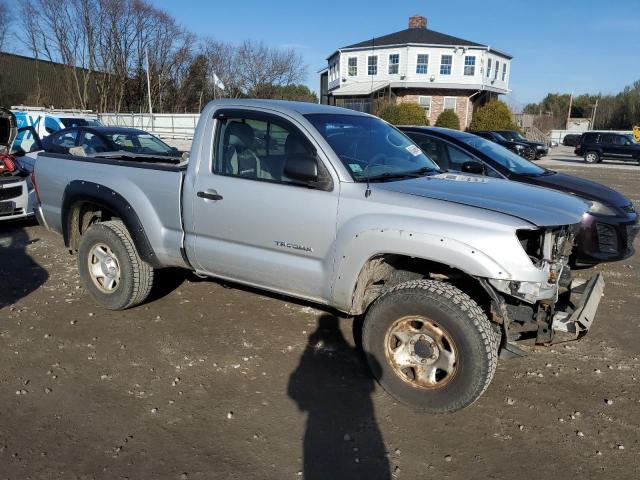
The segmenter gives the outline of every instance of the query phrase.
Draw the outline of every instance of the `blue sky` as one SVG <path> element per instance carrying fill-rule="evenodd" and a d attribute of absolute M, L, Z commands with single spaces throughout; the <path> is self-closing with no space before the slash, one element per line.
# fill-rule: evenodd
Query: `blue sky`
<path fill-rule="evenodd" d="M 549 91 L 584 93 L 615 93 L 640 78 L 640 2 L 636 0 L 501 0 L 460 0 L 454 1 L 429 0 L 327 0 L 310 2 L 302 0 L 238 0 L 234 1 L 190 0 L 151 0 L 155 5 L 169 11 L 181 23 L 196 33 L 230 41 L 240 41 L 246 38 L 261 40 L 273 45 L 289 45 L 299 48 L 309 67 L 308 86 L 318 91 L 316 71 L 324 65 L 326 56 L 338 47 L 406 28 L 407 18 L 416 13 L 428 17 L 431 29 L 491 46 L 514 55 L 511 80 L 512 99 L 517 105 L 539 100 Z"/>
<path fill-rule="evenodd" d="M 601 93 L 615 93 L 640 78 L 640 0 L 485 0 L 481 3 L 477 0 L 325 0 L 311 2 L 307 0 L 149 0 L 155 5 L 168 11 L 184 26 L 197 34 L 237 43 L 247 38 L 262 40 L 272 45 L 297 47 L 310 68 L 306 84 L 318 91 L 317 71 L 326 64 L 326 56 L 339 47 L 406 28 L 408 17 L 414 14 L 426 15 L 431 29 L 488 45 L 513 55 L 510 86 L 513 92 L 507 100 L 517 107 L 540 99 L 548 92 Z M 26 52 L 17 45 L 12 45 L 14 50 Z"/>

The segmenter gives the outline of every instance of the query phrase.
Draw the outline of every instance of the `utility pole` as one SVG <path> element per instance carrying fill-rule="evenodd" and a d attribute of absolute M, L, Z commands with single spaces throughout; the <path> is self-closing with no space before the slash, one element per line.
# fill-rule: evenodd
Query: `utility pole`
<path fill-rule="evenodd" d="M 153 114 L 152 105 L 151 91 L 150 74 L 150 63 L 149 58 L 148 47 L 145 49 L 146 55 L 147 84 L 149 109 L 151 124 L 151 129 L 153 132 L 154 128 Z"/>
<path fill-rule="evenodd" d="M 570 129 L 569 128 L 569 121 L 571 116 L 572 104 L 573 97 L 573 93 L 572 91 L 570 98 L 569 109 L 568 107 L 566 126 L 566 130 Z"/>
<path fill-rule="evenodd" d="M 594 130 L 595 130 L 595 121 L 598 104 L 599 98 L 597 98 L 595 104 L 594 109 L 592 114 L 591 125 L 591 129 Z"/>

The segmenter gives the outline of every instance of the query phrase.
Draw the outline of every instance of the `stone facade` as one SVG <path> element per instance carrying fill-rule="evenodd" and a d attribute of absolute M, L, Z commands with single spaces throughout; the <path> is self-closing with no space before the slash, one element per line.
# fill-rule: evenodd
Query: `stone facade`
<path fill-rule="evenodd" d="M 431 125 L 434 125 L 438 117 L 444 110 L 445 98 L 451 97 L 456 99 L 456 106 L 455 111 L 460 120 L 461 129 L 465 129 L 470 124 L 474 109 L 474 99 L 469 100 L 469 96 L 468 92 L 455 90 L 408 90 L 396 92 L 396 103 L 419 103 L 419 96 L 431 96 L 431 109 L 428 118 Z"/>

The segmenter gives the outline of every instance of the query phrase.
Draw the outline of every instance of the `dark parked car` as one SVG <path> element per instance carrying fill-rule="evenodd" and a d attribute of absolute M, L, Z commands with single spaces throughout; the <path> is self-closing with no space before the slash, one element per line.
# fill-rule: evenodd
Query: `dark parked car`
<path fill-rule="evenodd" d="M 406 134 L 433 160 L 443 169 L 449 171 L 477 174 L 506 179 L 552 189 L 575 195 L 592 203 L 589 212 L 585 214 L 581 223 L 581 230 L 577 238 L 578 246 L 573 261 L 574 265 L 583 266 L 628 258 L 634 254 L 633 241 L 639 227 L 637 214 L 631 201 L 616 191 L 598 183 L 543 168 L 494 143 L 472 134 L 446 129 L 426 127 L 401 127 L 402 131 Z"/>
<path fill-rule="evenodd" d="M 82 147 L 85 154 L 91 156 L 120 155 L 124 156 L 128 154 L 137 155 L 146 155 L 166 157 L 180 157 L 183 153 L 168 145 L 158 138 L 144 131 L 132 128 L 112 127 L 81 127 L 66 128 L 46 137 L 42 141 L 45 152 L 67 154 L 71 148 Z"/>
<path fill-rule="evenodd" d="M 564 146 L 574 146 L 574 147 L 578 144 L 582 134 L 568 134 L 563 138 L 562 143 Z"/>
<path fill-rule="evenodd" d="M 640 166 L 640 144 L 636 143 L 632 134 L 607 133 L 603 132 L 586 132 L 581 138 L 575 149 L 575 154 L 579 156 L 583 156 L 585 162 L 590 163 L 596 163 L 600 162 L 604 159 L 627 161 L 636 161 Z"/>
<path fill-rule="evenodd" d="M 539 159 L 547 155 L 549 151 L 549 147 L 545 143 L 539 142 L 531 141 L 527 139 L 520 133 L 516 131 L 511 131 L 505 130 L 495 132 L 498 133 L 508 140 L 515 142 L 520 142 L 529 146 L 535 150 L 536 154 L 534 159 Z"/>
<path fill-rule="evenodd" d="M 486 139 L 494 142 L 514 152 L 521 156 L 530 160 L 534 160 L 537 154 L 535 149 L 527 144 L 520 142 L 516 142 L 508 140 L 499 133 L 488 131 L 472 131 L 472 133 Z"/>

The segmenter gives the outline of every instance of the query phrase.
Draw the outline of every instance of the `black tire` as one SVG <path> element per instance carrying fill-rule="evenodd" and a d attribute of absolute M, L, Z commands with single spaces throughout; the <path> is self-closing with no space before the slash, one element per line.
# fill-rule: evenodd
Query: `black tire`
<path fill-rule="evenodd" d="M 395 286 L 378 298 L 368 312 L 364 322 L 362 344 L 370 367 L 375 378 L 388 393 L 401 402 L 421 411 L 432 413 L 444 413 L 457 411 L 470 405 L 482 395 L 492 380 L 497 364 L 499 341 L 500 337 L 478 304 L 459 289 L 447 283 L 430 280 L 417 280 Z M 397 325 L 417 316 L 424 318 L 438 329 L 446 333 L 453 344 L 449 350 L 455 352 L 454 371 L 443 385 L 429 387 L 418 385 L 395 367 L 391 358 L 400 347 L 390 347 L 389 341 L 399 341 L 390 334 Z M 421 358 L 415 342 L 411 359 Z"/>
<path fill-rule="evenodd" d="M 78 267 L 80 276 L 87 290 L 98 304 L 110 310 L 123 310 L 137 305 L 143 302 L 150 293 L 153 283 L 154 269 L 140 258 L 128 232 L 123 223 L 118 220 L 113 220 L 94 224 L 84 233 L 81 239 L 78 251 Z M 101 288 L 90 272 L 89 264 L 94 256 L 94 247 L 103 245 L 109 248 L 115 257 L 120 274 L 118 280 L 112 292 L 108 292 Z"/>
<path fill-rule="evenodd" d="M 536 153 L 534 149 L 530 147 L 527 147 L 524 152 L 524 158 L 525 158 L 530 161 L 532 161 L 536 160 Z"/>
<path fill-rule="evenodd" d="M 595 164 L 600 162 L 601 161 L 599 153 L 595 151 L 586 151 L 584 155 L 584 161 L 589 164 Z"/>

